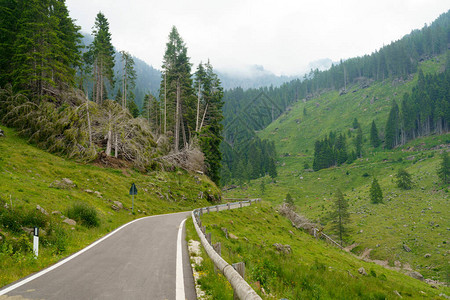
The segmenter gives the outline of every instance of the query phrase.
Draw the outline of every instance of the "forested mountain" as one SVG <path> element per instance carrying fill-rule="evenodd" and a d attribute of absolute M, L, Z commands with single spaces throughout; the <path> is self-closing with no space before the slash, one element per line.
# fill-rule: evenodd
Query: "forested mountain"
<path fill-rule="evenodd" d="M 279 87 L 268 87 L 244 90 L 240 87 L 226 91 L 224 97 L 224 139 L 230 144 L 232 150 L 235 144 L 239 144 L 253 138 L 256 132 L 263 129 L 284 112 L 289 109 L 290 105 L 298 101 L 306 102 L 315 97 L 327 91 L 339 90 L 341 95 L 357 90 L 366 88 L 375 82 L 383 81 L 388 78 L 396 79 L 400 82 L 410 79 L 411 74 L 417 72 L 418 64 L 423 61 L 446 52 L 450 41 L 450 10 L 440 16 L 430 25 L 419 30 L 415 30 L 401 39 L 381 48 L 369 55 L 349 59 L 332 66 L 329 70 L 323 71 L 317 69 L 313 70 L 301 80 L 297 79 L 283 84 Z M 445 113 L 439 111 L 439 115 Z M 349 90 L 350 85 L 353 90 Z M 224 166 L 228 165 L 224 161 Z"/>

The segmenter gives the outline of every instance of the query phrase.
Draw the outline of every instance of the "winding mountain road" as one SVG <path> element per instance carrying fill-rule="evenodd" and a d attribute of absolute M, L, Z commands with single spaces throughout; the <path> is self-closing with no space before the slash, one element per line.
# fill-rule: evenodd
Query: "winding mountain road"
<path fill-rule="evenodd" d="M 185 237 L 184 220 L 191 215 L 189 211 L 181 213 L 153 216 L 135 220 L 119 228 L 86 248 L 62 261 L 42 271 L 3 288 L 0 292 L 0 299 L 136 299 L 166 299 L 187 300 L 196 299 L 195 289 Z"/>

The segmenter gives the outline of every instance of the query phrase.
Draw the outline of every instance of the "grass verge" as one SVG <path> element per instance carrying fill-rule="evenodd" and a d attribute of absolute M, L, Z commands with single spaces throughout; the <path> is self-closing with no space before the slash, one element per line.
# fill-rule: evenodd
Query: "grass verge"
<path fill-rule="evenodd" d="M 439 293 L 450 294 L 449 287 L 441 287 L 434 289 L 425 283 L 400 273 L 386 269 L 373 263 L 364 262 L 349 254 L 315 239 L 303 232 L 292 227 L 291 222 L 280 216 L 268 202 L 239 209 L 203 215 L 202 222 L 206 227 L 207 232 L 212 232 L 212 243 L 222 242 L 222 255 L 227 262 L 232 263 L 243 261 L 246 265 L 246 278 L 250 285 L 261 294 L 263 298 L 272 299 L 276 298 L 301 299 L 375 299 L 398 298 L 398 294 L 405 298 L 425 298 L 432 297 L 439 299 Z M 290 252 L 280 251 L 273 245 L 277 243 L 283 245 L 289 245 Z M 228 232 L 234 234 L 238 239 L 226 238 L 222 228 L 227 228 Z M 363 275 L 359 273 L 360 268 L 364 268 L 368 275 Z"/>

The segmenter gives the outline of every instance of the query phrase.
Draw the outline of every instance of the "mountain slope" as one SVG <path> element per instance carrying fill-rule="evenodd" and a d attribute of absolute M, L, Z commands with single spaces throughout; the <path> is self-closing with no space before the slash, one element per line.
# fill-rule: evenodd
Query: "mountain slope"
<path fill-rule="evenodd" d="M 331 227 L 332 202 L 337 188 L 341 189 L 349 201 L 351 217 L 351 221 L 348 225 L 350 232 L 345 244 L 360 244 L 353 251 L 359 255 L 368 250 L 370 258 L 384 261 L 393 267 L 397 261 L 418 271 L 427 278 L 448 282 L 448 276 L 450 268 L 447 257 L 449 253 L 448 236 L 450 203 L 448 188 L 442 184 L 437 175 L 437 169 L 441 161 L 440 153 L 449 150 L 450 134 L 435 135 L 415 140 L 394 150 L 374 149 L 369 144 L 370 123 L 375 119 L 379 132 L 383 132 L 393 99 L 399 101 L 404 93 L 411 90 L 417 79 L 417 74 L 412 79 L 405 81 L 391 79 L 374 83 L 365 88 L 355 85 L 349 86 L 348 93 L 340 95 L 337 91 L 327 92 L 306 102 L 300 101 L 294 104 L 279 118 L 265 129 L 258 133 L 260 137 L 269 139 L 275 143 L 279 155 L 278 164 L 278 177 L 275 182 L 270 182 L 267 177 L 250 182 L 248 186 L 227 192 L 228 197 L 247 195 L 260 195 L 265 199 L 278 203 L 282 202 L 287 192 L 291 194 L 301 213 L 324 227 L 327 233 L 336 234 Z M 361 125 L 363 134 L 363 157 L 350 164 L 345 164 L 316 172 L 310 172 L 314 153 L 314 141 L 327 135 L 331 130 L 348 135 L 347 146 L 349 150 L 354 149 L 353 141 L 356 135 L 352 125 L 355 116 Z M 384 196 L 384 203 L 377 205 L 370 203 L 369 192 L 370 185 L 374 176 L 379 180 Z M 411 190 L 405 191 L 396 186 L 396 173 L 403 168 L 411 174 L 414 186 Z M 419 67 L 427 74 L 441 71 L 445 63 L 445 55 L 421 63 Z M 408 246 L 412 251 L 408 252 L 403 245 Z M 263 193 L 261 186 L 265 186 Z"/>

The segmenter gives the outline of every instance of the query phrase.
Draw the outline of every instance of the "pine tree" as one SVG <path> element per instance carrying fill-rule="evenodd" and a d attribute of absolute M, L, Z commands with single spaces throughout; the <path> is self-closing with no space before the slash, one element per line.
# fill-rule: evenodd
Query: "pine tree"
<path fill-rule="evenodd" d="M 449 184 L 450 182 L 450 159 L 448 154 L 449 153 L 445 151 L 442 155 L 442 161 L 438 169 L 438 174 L 444 184 Z"/>
<path fill-rule="evenodd" d="M 411 189 L 413 184 L 411 178 L 411 174 L 409 174 L 404 168 L 400 168 L 402 169 L 399 169 L 396 175 L 397 182 L 397 186 L 402 189 L 407 190 Z"/>
<path fill-rule="evenodd" d="M 124 109 L 130 101 L 134 101 L 134 95 L 133 91 L 135 87 L 136 83 L 136 72 L 134 68 L 135 63 L 132 57 L 129 53 L 125 51 L 121 51 L 122 66 L 122 91 L 121 104 Z M 133 112 L 129 111 L 133 114 L 134 116 Z"/>
<path fill-rule="evenodd" d="M 94 94 L 94 98 L 97 103 L 102 104 L 105 97 L 106 91 L 105 87 L 107 82 L 110 86 L 114 86 L 114 73 L 113 69 L 115 64 L 114 60 L 115 52 L 111 42 L 111 35 L 109 31 L 109 25 L 108 21 L 103 13 L 99 12 L 96 17 L 95 24 L 93 32 L 94 40 L 90 46 L 89 50 L 92 54 L 93 60 Z"/>
<path fill-rule="evenodd" d="M 18 7 L 17 1 L 11 0 L 1 0 L 0 3 L 0 16 L 1 14 L 0 23 L 0 87 L 4 87 L 8 83 L 13 82 L 11 74 L 13 70 L 12 59 L 14 52 L 14 44 L 16 39 L 17 31 L 17 26 L 18 18 L 20 14 L 17 13 Z"/>
<path fill-rule="evenodd" d="M 220 180 L 220 171 L 222 159 L 222 154 L 220 149 L 220 145 L 222 141 L 222 136 L 223 124 L 222 126 L 223 114 L 222 110 L 223 104 L 223 89 L 220 81 L 218 77 L 214 72 L 212 65 L 209 62 L 204 66 L 203 73 L 196 72 L 196 83 L 201 94 L 197 100 L 196 111 L 195 118 L 196 116 L 195 128 L 197 132 L 200 132 L 200 143 L 201 149 L 205 156 L 205 161 L 207 165 L 207 174 L 214 182 L 218 184 Z M 200 120 L 200 111 L 202 111 L 202 116 Z M 199 69 L 203 68 L 199 66 Z"/>
<path fill-rule="evenodd" d="M 357 119 L 358 118 L 354 118 L 352 125 L 353 129 L 357 129 L 360 128 L 360 125 Z"/>
<path fill-rule="evenodd" d="M 340 165 L 346 162 L 348 158 L 347 152 L 346 139 L 344 135 L 342 134 L 340 134 L 337 139 L 335 147 L 337 164 Z"/>
<path fill-rule="evenodd" d="M 375 204 L 382 203 L 383 199 L 382 191 L 380 186 L 376 178 L 374 178 L 370 189 L 370 196 L 371 202 Z"/>
<path fill-rule="evenodd" d="M 260 187 L 261 195 L 264 195 L 265 191 L 265 184 L 264 180 L 261 180 Z"/>
<path fill-rule="evenodd" d="M 64 1 L 42 1 L 33 0 L 17 2 L 14 13 L 18 17 L 14 34 L 8 31 L 6 36 L 10 38 L 14 37 L 13 47 L 14 51 L 9 58 L 11 62 L 9 66 L 11 78 L 15 89 L 29 95 L 35 96 L 40 99 L 45 98 L 53 98 L 62 90 L 75 84 L 75 68 L 80 62 L 79 44 L 80 40 L 79 28 L 69 16 Z M 6 46 L 5 51 L 12 50 Z M 9 18 L 8 22 L 15 22 Z"/>
<path fill-rule="evenodd" d="M 391 108 L 386 125 L 385 138 L 385 146 L 387 149 L 391 149 L 397 146 L 398 145 L 399 131 L 399 109 L 397 103 L 394 101 Z"/>
<path fill-rule="evenodd" d="M 127 108 L 128 110 L 131 114 L 135 118 L 139 116 L 140 112 L 138 107 L 133 99 L 129 99 L 127 103 Z"/>
<path fill-rule="evenodd" d="M 363 141 L 362 130 L 360 126 L 357 129 L 357 134 L 355 140 L 354 139 L 355 145 L 355 150 L 357 157 L 362 157 L 362 151 Z"/>
<path fill-rule="evenodd" d="M 269 161 L 269 169 L 268 171 L 269 175 L 272 179 L 272 180 L 277 177 L 278 174 L 277 173 L 275 162 L 273 158 L 272 157 Z"/>
<path fill-rule="evenodd" d="M 146 94 L 144 97 L 142 112 L 142 117 L 144 117 L 149 123 L 153 131 L 158 133 L 161 132 L 161 118 L 162 120 L 160 102 L 151 94 Z"/>
<path fill-rule="evenodd" d="M 378 132 L 376 125 L 374 121 L 374 119 L 371 126 L 370 136 L 370 140 L 371 144 L 374 148 L 377 148 L 381 143 Z"/>
<path fill-rule="evenodd" d="M 192 84 L 191 73 L 191 64 L 187 55 L 187 48 L 179 33 L 174 25 L 169 35 L 169 40 L 166 45 L 162 68 L 162 78 L 160 92 L 160 98 L 165 99 L 164 108 L 164 119 L 165 127 L 169 128 L 173 128 L 173 148 L 176 153 L 180 148 L 180 136 L 182 136 L 184 144 L 188 144 L 188 137 L 185 132 L 195 132 L 196 99 Z"/>
<path fill-rule="evenodd" d="M 290 206 L 294 206 L 294 202 L 292 197 L 290 193 L 288 193 L 286 194 L 285 203 Z"/>
<path fill-rule="evenodd" d="M 333 228 L 337 231 L 341 244 L 343 243 L 343 239 L 346 235 L 347 231 L 348 230 L 346 226 L 350 220 L 350 216 L 348 210 L 348 201 L 344 197 L 340 189 L 337 189 L 336 196 L 334 202 L 334 209 L 332 213 L 333 224 Z"/>

